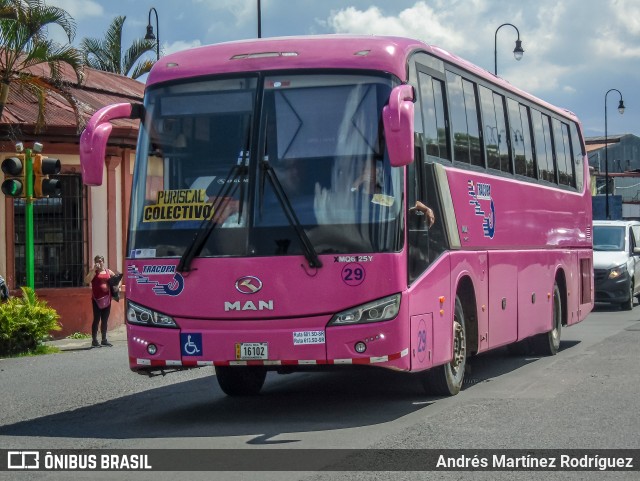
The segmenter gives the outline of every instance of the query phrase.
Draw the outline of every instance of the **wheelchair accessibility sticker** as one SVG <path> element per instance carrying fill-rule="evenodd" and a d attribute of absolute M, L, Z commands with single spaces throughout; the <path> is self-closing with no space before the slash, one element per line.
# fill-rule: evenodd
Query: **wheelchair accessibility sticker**
<path fill-rule="evenodd" d="M 474 184 L 474 180 L 468 180 L 468 193 L 471 198 L 468 203 L 473 206 L 475 211 L 475 216 L 482 216 L 482 224 L 484 237 L 493 239 L 495 232 L 495 211 L 494 202 L 491 195 L 491 184 L 481 183 L 479 182 Z"/>
<path fill-rule="evenodd" d="M 181 352 L 182 356 L 203 356 L 202 347 L 202 333 L 181 333 L 180 336 Z"/>
<path fill-rule="evenodd" d="M 127 278 L 135 280 L 137 284 L 150 284 L 155 295 L 162 296 L 166 295 L 171 296 L 177 296 L 184 290 L 184 277 L 179 273 L 175 272 L 176 265 L 141 265 L 142 271 L 141 273 L 137 266 L 128 266 L 128 273 Z M 161 279 L 152 281 L 151 276 Z"/>

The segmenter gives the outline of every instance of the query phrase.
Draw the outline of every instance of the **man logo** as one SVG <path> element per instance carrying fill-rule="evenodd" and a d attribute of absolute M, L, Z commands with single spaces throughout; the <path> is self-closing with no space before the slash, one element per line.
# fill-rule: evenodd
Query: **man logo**
<path fill-rule="evenodd" d="M 252 294 L 256 293 L 261 290 L 262 286 L 262 282 L 256 277 L 252 276 L 245 276 L 238 279 L 235 284 L 236 289 L 241 293 L 246 294 Z"/>

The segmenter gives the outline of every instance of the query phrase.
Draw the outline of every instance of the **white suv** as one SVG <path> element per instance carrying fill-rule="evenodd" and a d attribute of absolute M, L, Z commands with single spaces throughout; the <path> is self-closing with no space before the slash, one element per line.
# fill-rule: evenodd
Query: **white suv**
<path fill-rule="evenodd" d="M 640 298 L 640 221 L 599 221 L 595 220 L 593 224 L 594 276 L 595 292 L 595 301 L 619 304 L 622 309 L 629 310 L 633 309 L 633 300 L 636 296 Z"/>

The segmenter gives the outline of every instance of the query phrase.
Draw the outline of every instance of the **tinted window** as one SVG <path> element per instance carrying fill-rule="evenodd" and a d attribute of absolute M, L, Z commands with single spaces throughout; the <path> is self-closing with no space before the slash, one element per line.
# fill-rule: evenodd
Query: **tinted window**
<path fill-rule="evenodd" d="M 554 140 L 558 171 L 558 180 L 561 185 L 575 186 L 575 179 L 572 162 L 568 128 L 567 124 L 561 123 L 558 119 L 553 119 L 552 123 L 554 131 Z"/>
<path fill-rule="evenodd" d="M 498 137 L 499 145 L 500 167 L 500 171 L 513 173 L 512 164 L 510 160 L 508 144 L 506 119 L 504 97 L 496 93 L 493 93 L 496 116 L 496 122 L 499 133 Z"/>
<path fill-rule="evenodd" d="M 451 72 L 446 72 L 449 96 L 454 149 L 454 160 L 474 165 L 483 166 L 480 145 L 477 109 L 475 88 L 474 84 Z"/>
<path fill-rule="evenodd" d="M 572 122 L 570 126 L 571 148 L 572 156 L 575 169 L 576 182 L 576 186 L 579 191 L 582 191 L 584 184 L 584 172 L 582 143 L 578 132 L 576 124 Z"/>
<path fill-rule="evenodd" d="M 445 159 L 449 159 L 449 155 L 447 147 L 443 95 L 444 84 L 439 80 L 433 78 L 429 75 L 421 72 L 419 74 L 419 81 L 424 131 L 424 139 L 427 155 Z"/>
<path fill-rule="evenodd" d="M 449 97 L 449 104 L 451 120 L 451 126 L 454 160 L 462 162 L 469 163 L 470 161 L 466 113 L 464 101 L 464 96 L 461 77 L 450 72 L 447 72 L 447 85 Z"/>
<path fill-rule="evenodd" d="M 479 89 L 480 93 L 483 122 L 484 141 L 488 167 L 505 172 L 512 172 L 507 145 L 507 134 L 504 110 L 504 97 L 480 85 Z"/>
<path fill-rule="evenodd" d="M 480 140 L 478 120 L 477 103 L 475 87 L 475 84 L 463 78 L 463 87 L 465 98 L 465 104 L 468 130 L 470 151 L 471 165 L 484 166 L 480 145 Z"/>
<path fill-rule="evenodd" d="M 530 111 L 528 107 L 520 104 L 520 116 L 522 123 L 521 141 L 523 142 L 526 162 L 526 174 L 528 177 L 537 178 L 537 169 L 533 152 L 533 141 L 531 136 L 532 134 L 530 119 Z"/>
<path fill-rule="evenodd" d="M 527 107 L 512 99 L 508 99 L 509 119 L 511 142 L 514 159 L 516 174 L 536 178 L 536 170 L 534 166 L 531 142 L 529 118 L 529 111 Z"/>
<path fill-rule="evenodd" d="M 539 178 L 551 182 L 555 182 L 555 173 L 550 128 L 550 118 L 546 115 L 534 109 L 532 111 L 532 118 L 534 130 L 536 153 L 539 171 Z"/>

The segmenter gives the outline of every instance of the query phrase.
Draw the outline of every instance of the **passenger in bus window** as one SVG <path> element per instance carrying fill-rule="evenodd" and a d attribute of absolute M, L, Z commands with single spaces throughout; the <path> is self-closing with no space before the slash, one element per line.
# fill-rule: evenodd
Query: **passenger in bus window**
<path fill-rule="evenodd" d="M 356 178 L 351 187 L 351 192 L 361 191 L 364 194 L 369 194 L 371 195 L 384 193 L 384 172 L 382 162 L 372 160 L 364 162 L 364 168 L 361 174 Z"/>
<path fill-rule="evenodd" d="M 435 215 L 432 209 L 426 205 L 417 200 L 415 206 L 409 209 L 410 212 L 415 212 L 419 215 L 424 215 L 426 220 L 428 224 L 428 228 L 432 227 L 435 222 Z"/>

